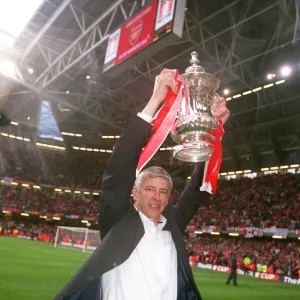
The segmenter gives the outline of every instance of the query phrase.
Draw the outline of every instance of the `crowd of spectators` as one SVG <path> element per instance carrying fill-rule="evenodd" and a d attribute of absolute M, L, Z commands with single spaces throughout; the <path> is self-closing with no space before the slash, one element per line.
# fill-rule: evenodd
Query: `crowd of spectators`
<path fill-rule="evenodd" d="M 207 263 L 224 266 L 230 266 L 230 254 L 234 253 L 237 258 L 239 268 L 244 268 L 244 260 L 247 256 L 250 260 L 247 268 L 252 271 L 257 271 L 257 265 L 266 265 L 268 274 L 269 273 L 292 276 L 297 276 L 300 268 L 300 252 L 299 241 L 295 240 L 282 241 L 259 238 L 260 239 L 250 239 L 219 236 L 201 235 L 197 235 L 193 233 L 188 233 L 185 238 L 189 255 L 196 257 L 198 262 Z"/>
<path fill-rule="evenodd" d="M 209 202 L 209 206 L 202 206 L 190 224 L 196 228 L 200 228 L 204 226 L 217 225 L 225 228 L 236 227 L 251 227 L 268 228 L 275 226 L 279 228 L 300 229 L 300 174 L 278 174 L 262 176 L 254 179 L 245 178 L 241 178 L 237 180 L 220 180 L 217 193 Z M 24 211 L 32 210 L 39 211 L 46 215 L 47 214 L 77 215 L 85 217 L 97 217 L 99 196 L 95 197 L 91 195 L 68 193 L 57 193 L 52 189 L 46 188 L 36 189 L 2 185 L 0 188 L 0 208 L 18 208 Z"/>
<path fill-rule="evenodd" d="M 38 240 L 46 242 L 54 242 L 55 238 L 56 228 L 57 227 L 46 224 L 38 224 L 30 222 L 17 222 L 11 219 L 0 219 L 0 236 L 9 236 L 16 237 L 25 238 L 33 240 Z"/>
<path fill-rule="evenodd" d="M 93 218 L 97 217 L 99 198 L 90 195 L 69 193 L 62 193 L 54 192 L 54 189 L 44 188 L 38 189 L 18 187 L 14 187 L 2 185 L 0 188 L 0 208 L 5 209 L 19 209 L 23 212 L 28 212 L 33 211 L 40 212 L 41 215 L 53 214 L 70 215 L 77 215 L 83 217 L 89 217 Z"/>
<path fill-rule="evenodd" d="M 243 177 L 237 180 L 220 180 L 218 184 L 218 192 L 212 199 L 208 207 L 201 207 L 198 214 L 194 217 L 191 223 L 197 227 L 202 226 L 216 225 L 228 228 L 231 227 L 252 227 L 269 228 L 273 226 L 281 228 L 296 229 L 300 229 L 300 174 L 274 174 L 262 176 L 252 179 Z"/>

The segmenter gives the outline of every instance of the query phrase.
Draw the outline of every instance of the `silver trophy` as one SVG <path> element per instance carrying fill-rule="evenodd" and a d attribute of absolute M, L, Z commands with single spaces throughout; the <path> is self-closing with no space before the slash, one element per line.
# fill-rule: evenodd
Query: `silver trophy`
<path fill-rule="evenodd" d="M 183 101 L 178 113 L 178 116 L 171 130 L 171 137 L 178 145 L 174 147 L 174 156 L 181 161 L 190 162 L 200 162 L 209 160 L 214 147 L 215 138 L 211 132 L 218 126 L 218 122 L 213 115 L 212 110 L 212 106 L 215 94 L 219 87 L 221 81 L 215 76 L 205 72 L 205 69 L 199 65 L 198 52 L 191 52 L 192 59 L 190 60 L 191 66 L 186 69 L 185 73 L 181 75 L 183 84 Z"/>

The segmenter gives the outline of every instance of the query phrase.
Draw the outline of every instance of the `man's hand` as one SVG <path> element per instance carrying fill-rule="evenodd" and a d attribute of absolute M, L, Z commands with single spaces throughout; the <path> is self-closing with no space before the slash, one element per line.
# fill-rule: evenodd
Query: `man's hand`
<path fill-rule="evenodd" d="M 159 74 L 161 75 L 156 76 L 154 88 L 151 100 L 158 102 L 159 104 L 164 101 L 167 93 L 168 88 L 171 88 L 175 94 L 177 91 L 175 77 L 175 70 L 165 69 Z"/>
<path fill-rule="evenodd" d="M 142 112 L 148 115 L 153 117 L 160 105 L 165 99 L 168 89 L 169 88 L 171 88 L 174 93 L 177 93 L 177 90 L 175 78 L 175 71 L 173 70 L 167 69 L 163 69 L 163 70 L 157 77 L 156 75 L 155 83 L 152 96 L 151 97 L 148 103 Z"/>
<path fill-rule="evenodd" d="M 225 124 L 230 114 L 230 111 L 227 109 L 226 104 L 226 100 L 222 97 L 220 97 L 217 93 L 214 98 L 213 104 L 212 107 L 212 112 L 215 117 L 217 120 L 221 120 L 223 125 Z"/>

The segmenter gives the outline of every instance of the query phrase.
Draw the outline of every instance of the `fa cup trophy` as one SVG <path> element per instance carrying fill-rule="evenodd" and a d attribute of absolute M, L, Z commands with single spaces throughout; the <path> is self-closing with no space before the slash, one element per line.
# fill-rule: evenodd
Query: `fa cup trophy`
<path fill-rule="evenodd" d="M 191 66 L 186 69 L 185 73 L 181 75 L 183 86 L 183 100 L 179 110 L 177 119 L 171 129 L 171 137 L 178 145 L 174 147 L 174 156 L 181 161 L 192 162 L 197 162 L 208 161 L 212 153 L 214 147 L 215 137 L 212 133 L 217 127 L 218 123 L 212 112 L 212 106 L 215 94 L 219 87 L 221 81 L 215 76 L 205 72 L 205 69 L 199 65 L 198 52 L 191 52 L 192 59 L 190 60 Z"/>

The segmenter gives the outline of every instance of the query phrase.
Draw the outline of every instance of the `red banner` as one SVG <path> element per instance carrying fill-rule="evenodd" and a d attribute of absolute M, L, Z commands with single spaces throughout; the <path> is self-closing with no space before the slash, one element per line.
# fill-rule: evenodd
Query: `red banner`
<path fill-rule="evenodd" d="M 10 213 L 21 213 L 21 209 L 17 208 L 9 208 L 3 207 L 2 211 L 6 211 Z"/>
<path fill-rule="evenodd" d="M 96 222 L 97 220 L 97 218 L 95 217 L 84 217 L 85 220 L 90 221 Z"/>
<path fill-rule="evenodd" d="M 77 215 L 65 215 L 65 218 L 72 219 L 76 219 L 77 220 L 81 219 L 81 216 Z"/>
<path fill-rule="evenodd" d="M 264 233 L 263 229 L 261 228 L 251 227 L 247 227 L 244 229 L 246 229 L 244 233 L 245 233 L 245 238 L 262 237 Z"/>
<path fill-rule="evenodd" d="M 156 16 L 157 5 L 157 1 L 153 1 L 138 13 L 121 27 L 121 31 L 120 38 L 118 44 L 118 51 L 116 59 L 114 64 L 118 64 L 147 46 L 152 42 L 153 38 L 153 32 Z"/>
<path fill-rule="evenodd" d="M 237 269 L 237 275 L 252 277 L 263 279 L 271 281 L 277 281 L 281 280 L 283 277 L 276 274 L 272 274 L 266 273 L 247 271 L 246 273 L 245 271 L 241 269 Z M 211 270 L 219 272 L 228 273 L 232 272 L 231 271 L 231 267 L 218 265 L 206 264 L 199 262 L 197 265 L 198 268 Z M 193 262 L 192 258 L 191 260 L 190 258 L 190 263 Z M 286 279 L 285 282 L 288 282 L 288 279 Z M 195 266 L 194 262 L 193 265 Z M 296 283 L 293 284 L 297 284 L 297 281 Z"/>
<path fill-rule="evenodd" d="M 221 226 L 213 225 L 209 225 L 211 226 L 206 226 L 202 227 L 202 230 L 206 232 L 220 232 L 221 230 Z"/>
<path fill-rule="evenodd" d="M 42 212 L 34 210 L 26 210 L 26 214 L 27 213 L 34 215 L 38 215 L 38 216 L 42 215 Z"/>
<path fill-rule="evenodd" d="M 257 278 L 273 281 L 278 281 L 279 279 L 279 275 L 275 274 L 264 273 L 256 272 L 255 273 L 255 277 Z"/>
<path fill-rule="evenodd" d="M 64 214 L 56 213 L 51 213 L 53 214 L 48 214 L 48 216 L 52 217 L 56 217 L 61 218 L 65 215 Z"/>

